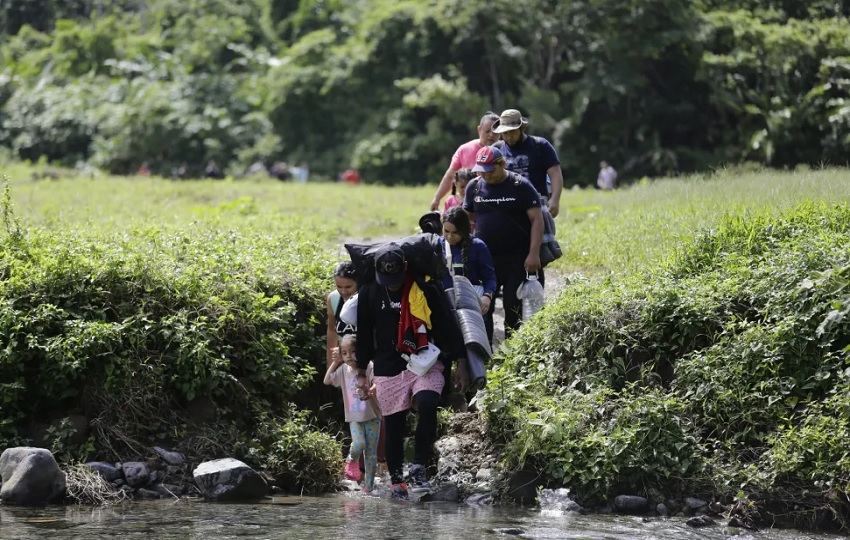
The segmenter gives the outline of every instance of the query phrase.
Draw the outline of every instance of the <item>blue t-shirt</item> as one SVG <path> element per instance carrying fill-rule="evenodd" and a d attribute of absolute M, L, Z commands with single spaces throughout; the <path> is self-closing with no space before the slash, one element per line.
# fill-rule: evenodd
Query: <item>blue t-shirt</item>
<path fill-rule="evenodd" d="M 556 151 L 549 141 L 541 137 L 525 136 L 517 145 L 512 147 L 503 141 L 497 143 L 506 161 L 505 168 L 528 179 L 540 195 L 549 196 L 549 190 L 546 179 L 548 169 L 555 165 L 559 165 L 560 161 Z"/>
<path fill-rule="evenodd" d="M 476 225 L 475 236 L 479 238 L 487 245 L 493 258 L 498 259 L 506 257 L 526 257 L 530 247 L 531 223 L 527 213 L 530 208 L 541 208 L 540 195 L 528 180 L 512 172 L 507 172 L 507 176 L 500 184 L 489 184 L 480 178 L 470 182 L 467 186 L 464 203 L 464 210 L 475 213 Z"/>

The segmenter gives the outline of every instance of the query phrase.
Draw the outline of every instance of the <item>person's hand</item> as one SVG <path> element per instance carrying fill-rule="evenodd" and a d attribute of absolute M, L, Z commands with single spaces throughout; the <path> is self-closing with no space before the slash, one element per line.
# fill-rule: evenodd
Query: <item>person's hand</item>
<path fill-rule="evenodd" d="M 542 268 L 540 259 L 539 252 L 537 253 L 530 253 L 527 257 L 524 262 L 524 268 L 528 274 L 535 273 Z"/>
<path fill-rule="evenodd" d="M 486 315 L 490 308 L 492 300 L 490 296 L 485 295 L 480 298 L 480 310 L 482 315 Z"/>
<path fill-rule="evenodd" d="M 470 380 L 467 365 L 467 358 L 459 358 L 457 364 L 457 368 L 454 375 L 455 381 L 455 386 L 461 394 L 465 394 L 470 385 Z"/>
<path fill-rule="evenodd" d="M 368 400 L 371 396 L 369 390 L 366 386 L 357 386 L 356 391 L 357 397 L 362 401 Z"/>
<path fill-rule="evenodd" d="M 554 200 L 550 199 L 548 204 L 548 208 L 549 212 L 553 218 L 557 217 L 557 216 L 559 212 L 559 202 Z"/>
<path fill-rule="evenodd" d="M 332 366 L 336 367 L 337 366 L 342 363 L 342 360 L 339 351 L 339 347 L 334 347 L 331 351 L 331 356 Z"/>
<path fill-rule="evenodd" d="M 431 200 L 430 207 L 430 211 L 434 211 L 438 210 L 439 206 L 439 199 L 435 198 Z"/>

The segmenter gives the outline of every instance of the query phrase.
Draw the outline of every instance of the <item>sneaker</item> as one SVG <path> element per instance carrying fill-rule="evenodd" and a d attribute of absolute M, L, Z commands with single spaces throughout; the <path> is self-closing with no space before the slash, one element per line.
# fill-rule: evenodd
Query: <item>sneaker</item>
<path fill-rule="evenodd" d="M 361 478 L 361 474 L 358 462 L 354 460 L 350 460 L 346 462 L 344 471 L 344 475 L 346 479 L 354 481 L 359 481 Z"/>
<path fill-rule="evenodd" d="M 425 467 L 420 464 L 414 464 L 410 466 L 409 473 L 409 480 L 412 485 L 417 488 L 428 487 L 428 483 L 426 479 L 426 474 Z"/>
<path fill-rule="evenodd" d="M 408 489 L 406 484 L 402 482 L 392 484 L 391 491 L 391 497 L 395 499 L 405 500 L 409 499 Z"/>

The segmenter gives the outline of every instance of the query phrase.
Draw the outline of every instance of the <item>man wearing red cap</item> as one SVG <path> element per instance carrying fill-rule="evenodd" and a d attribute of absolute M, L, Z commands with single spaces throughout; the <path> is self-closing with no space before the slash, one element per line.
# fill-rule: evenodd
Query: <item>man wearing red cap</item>
<path fill-rule="evenodd" d="M 498 148 L 492 146 L 483 148 L 478 152 L 474 169 L 482 177 L 468 184 L 463 208 L 476 216 L 476 236 L 486 243 L 492 256 L 497 278 L 497 289 L 502 287 L 502 296 L 505 313 L 505 335 L 506 339 L 519 326 L 521 317 L 521 302 L 516 295 L 517 289 L 530 273 L 538 273 L 539 281 L 543 282 L 540 254 L 544 228 L 540 194 L 525 177 L 506 170 L 504 156 Z"/>

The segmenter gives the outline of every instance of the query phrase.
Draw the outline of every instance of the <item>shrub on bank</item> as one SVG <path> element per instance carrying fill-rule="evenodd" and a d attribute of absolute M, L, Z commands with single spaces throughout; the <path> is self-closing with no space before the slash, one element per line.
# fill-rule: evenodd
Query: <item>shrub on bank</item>
<path fill-rule="evenodd" d="M 486 404 L 492 434 L 503 443 L 508 467 L 531 466 L 544 473 L 542 483 L 567 485 L 586 500 L 598 500 L 624 492 L 686 494 L 697 493 L 731 499 L 743 492 L 762 502 L 793 501 L 811 510 L 798 515 L 806 519 L 823 510 L 831 511 L 841 525 L 845 524 L 848 464 L 843 435 L 850 429 L 846 412 L 850 331 L 847 290 L 850 207 L 805 205 L 778 217 L 759 214 L 727 219 L 720 227 L 702 234 L 667 267 L 647 270 L 643 278 L 574 284 L 510 342 L 493 374 Z M 774 513 L 788 509 L 774 506 Z"/>
<path fill-rule="evenodd" d="M 314 242 L 295 231 L 282 237 L 245 229 L 231 230 L 216 223 L 195 223 L 192 228 L 148 227 L 119 233 L 106 230 L 23 230 L 9 211 L 7 192 L 4 206 L 6 222 L 0 259 L 0 448 L 24 444 L 47 446 L 66 459 L 144 457 L 153 444 L 176 446 L 194 459 L 232 455 L 262 466 L 276 451 L 261 443 L 282 426 L 304 433 L 292 445 L 319 438 L 323 443 L 289 450 L 310 453 L 308 461 L 325 461 L 336 471 L 340 445 L 290 408 L 294 399 L 315 380 L 316 366 L 324 365 L 323 297 L 332 263 Z M 334 479 L 322 476 L 307 488 L 329 488 Z M 81 415 L 85 421 L 75 427 L 59 419 Z"/>

